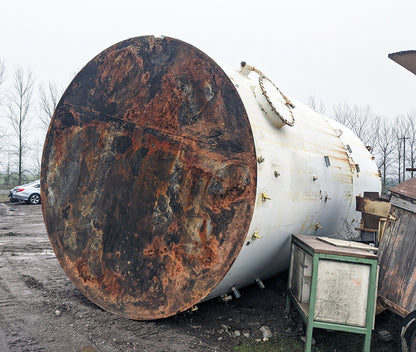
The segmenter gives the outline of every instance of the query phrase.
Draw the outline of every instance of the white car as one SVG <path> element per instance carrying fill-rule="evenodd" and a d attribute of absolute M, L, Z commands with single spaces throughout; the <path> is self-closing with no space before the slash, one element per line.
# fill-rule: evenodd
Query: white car
<path fill-rule="evenodd" d="M 40 180 L 38 180 L 33 182 L 19 186 L 14 187 L 13 189 L 9 191 L 9 197 L 11 202 L 22 201 L 35 205 L 41 203 L 40 188 Z"/>

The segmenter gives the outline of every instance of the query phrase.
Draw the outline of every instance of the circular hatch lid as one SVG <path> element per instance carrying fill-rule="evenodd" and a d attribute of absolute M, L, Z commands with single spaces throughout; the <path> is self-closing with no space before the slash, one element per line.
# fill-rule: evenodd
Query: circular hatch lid
<path fill-rule="evenodd" d="M 295 121 L 292 110 L 294 106 L 286 96 L 277 88 L 272 81 L 262 74 L 259 78 L 259 84 L 261 91 L 261 96 L 257 95 L 257 100 L 259 104 L 269 119 L 276 127 L 280 128 L 285 125 L 294 126 Z"/>

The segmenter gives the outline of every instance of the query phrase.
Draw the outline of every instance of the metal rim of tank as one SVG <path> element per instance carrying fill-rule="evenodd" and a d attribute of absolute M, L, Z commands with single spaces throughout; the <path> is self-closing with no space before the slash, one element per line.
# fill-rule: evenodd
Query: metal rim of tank
<path fill-rule="evenodd" d="M 60 264 L 79 290 L 92 301 L 106 310 L 129 318 L 142 320 L 164 318 L 188 309 L 205 298 L 227 273 L 243 245 L 253 212 L 256 194 L 257 167 L 252 132 L 244 106 L 231 80 L 211 58 L 191 45 L 169 37 L 144 36 L 129 39 L 113 45 L 95 57 L 78 73 L 61 98 L 51 122 L 45 142 L 41 173 L 42 207 L 48 235 Z"/>
<path fill-rule="evenodd" d="M 293 104 L 279 89 L 269 78 L 263 75 L 259 75 L 259 86 L 271 109 L 280 121 L 281 125 L 287 125 L 293 127 L 295 123 L 294 114 L 293 116 L 292 110 L 295 106 Z M 276 107 L 276 103 L 279 103 L 277 99 L 271 96 L 271 91 L 266 89 L 265 84 L 266 80 L 284 100 L 284 105 L 287 109 L 287 113 L 285 114 L 285 112 L 280 110 Z M 287 115 L 286 117 L 282 116 Z"/>

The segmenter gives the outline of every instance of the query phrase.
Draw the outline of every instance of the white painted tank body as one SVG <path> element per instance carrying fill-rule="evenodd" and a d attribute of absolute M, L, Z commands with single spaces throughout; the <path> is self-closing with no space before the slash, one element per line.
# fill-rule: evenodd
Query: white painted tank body
<path fill-rule="evenodd" d="M 356 203 L 356 196 L 362 196 L 366 192 L 381 192 L 381 183 L 377 167 L 370 152 L 353 132 L 341 124 L 314 111 L 300 102 L 290 99 L 294 106 L 291 110 L 294 120 L 293 126 L 283 124 L 279 129 L 266 115 L 258 101 L 264 100 L 259 85 L 259 77 L 254 71 L 248 75 L 220 65 L 234 84 L 246 108 L 254 137 L 257 160 L 257 195 L 254 213 L 242 249 L 231 268 L 219 284 L 205 299 L 209 299 L 230 292 L 233 287 L 240 288 L 253 283 L 258 279 L 265 279 L 286 269 L 289 262 L 291 234 L 315 235 L 347 239 L 356 239 L 359 235 L 355 228 L 360 226 L 361 213 L 355 211 Z M 283 117 L 288 116 L 282 104 L 279 108 Z"/>
<path fill-rule="evenodd" d="M 165 318 L 191 308 L 202 300 L 217 297 L 285 270 L 289 262 L 291 234 L 316 235 L 341 238 L 357 238 L 361 215 L 355 211 L 357 196 L 369 192 L 380 192 L 381 184 L 376 165 L 367 149 L 350 130 L 282 94 L 274 83 L 253 67 L 243 64 L 239 71 L 218 64 L 197 48 L 174 38 L 142 36 L 116 43 L 93 58 L 76 76 L 63 95 L 56 109 L 46 138 L 42 162 L 42 203 L 46 228 L 57 258 L 77 288 L 93 302 L 109 311 L 132 319 L 145 320 Z"/>

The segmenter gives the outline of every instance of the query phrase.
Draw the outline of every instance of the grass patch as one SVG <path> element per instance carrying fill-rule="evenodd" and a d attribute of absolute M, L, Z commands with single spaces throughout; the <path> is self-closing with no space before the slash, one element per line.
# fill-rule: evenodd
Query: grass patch
<path fill-rule="evenodd" d="M 289 352 L 304 352 L 304 345 L 302 341 L 297 337 L 277 336 L 265 342 L 255 342 L 255 341 L 243 344 L 235 347 L 230 351 L 237 352 Z"/>
<path fill-rule="evenodd" d="M 0 193 L 0 202 L 9 202 L 8 192 L 6 193 Z"/>
<path fill-rule="evenodd" d="M 353 352 L 362 351 L 364 339 L 364 335 L 342 332 L 328 332 L 325 330 L 316 329 L 313 334 L 316 344 L 312 348 L 312 352 Z M 299 337 L 277 336 L 265 342 L 260 342 L 250 341 L 241 345 L 236 346 L 229 351 L 236 352 L 303 352 L 305 344 Z M 371 352 L 396 352 L 400 350 L 400 346 L 395 342 L 386 343 L 382 341 L 377 337 L 377 333 L 373 331 L 371 346 Z"/>

